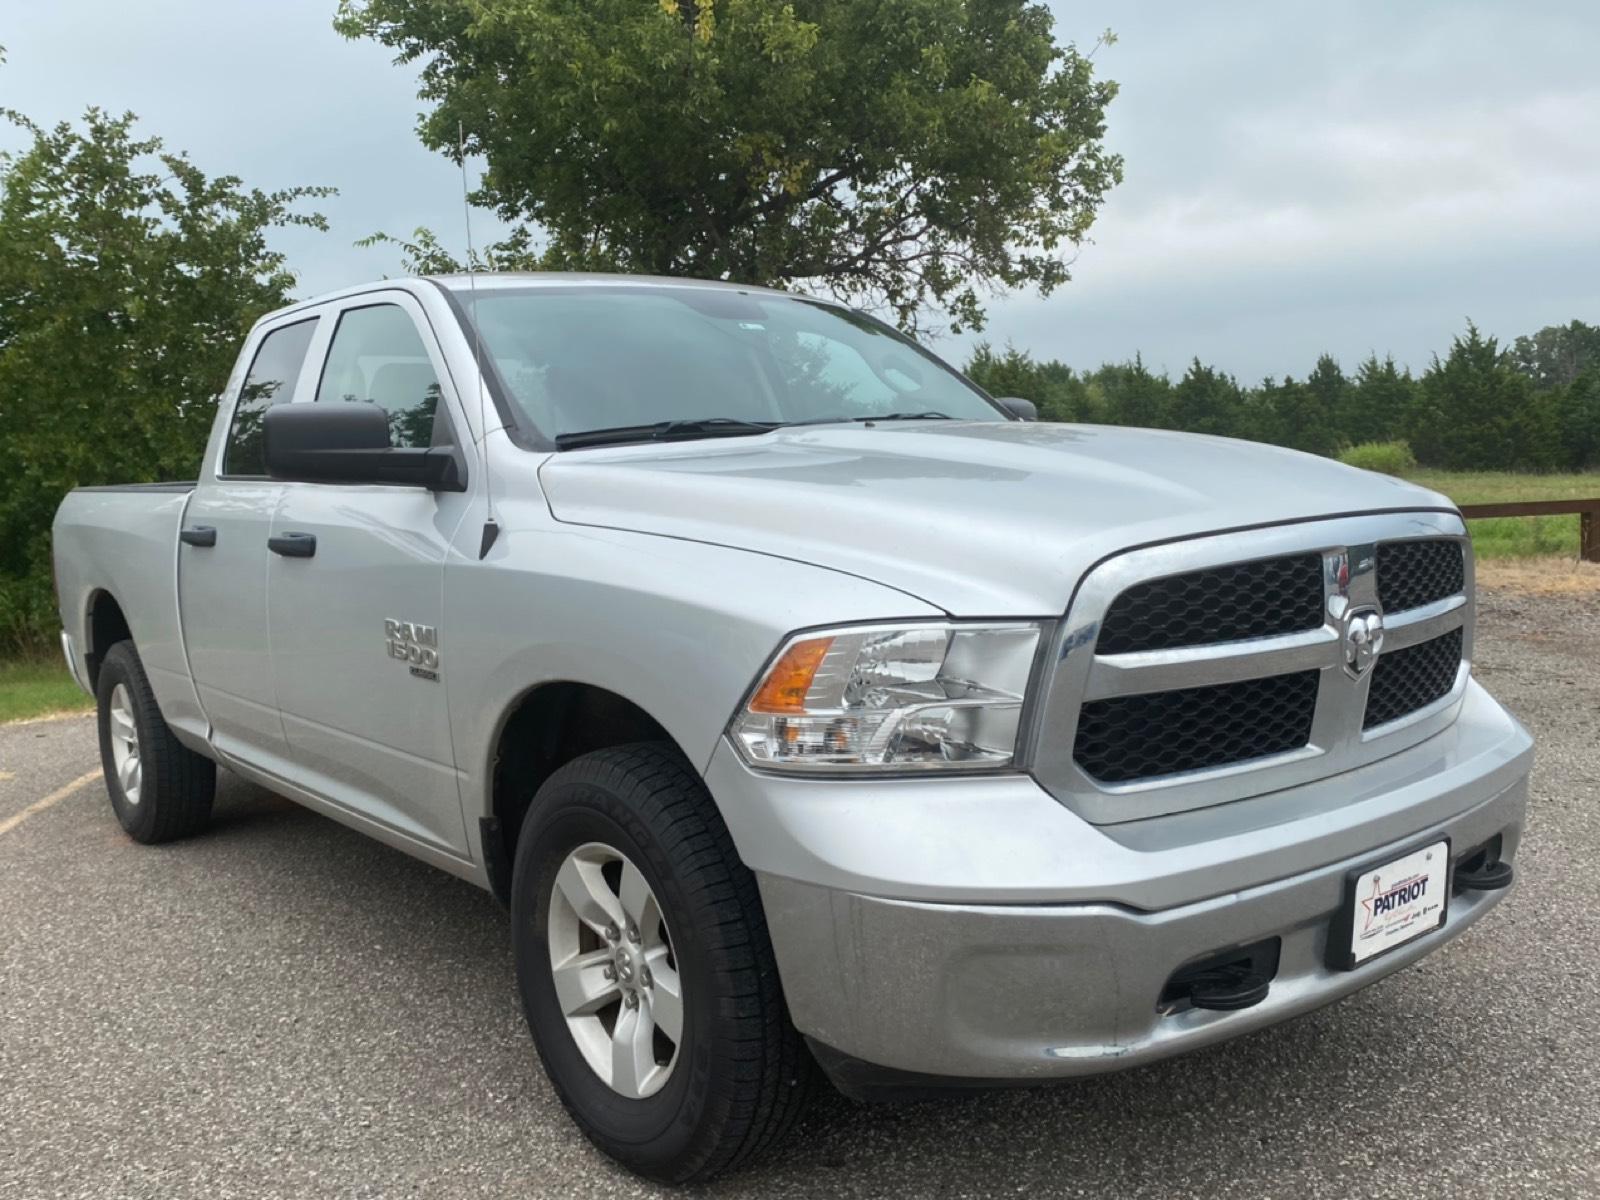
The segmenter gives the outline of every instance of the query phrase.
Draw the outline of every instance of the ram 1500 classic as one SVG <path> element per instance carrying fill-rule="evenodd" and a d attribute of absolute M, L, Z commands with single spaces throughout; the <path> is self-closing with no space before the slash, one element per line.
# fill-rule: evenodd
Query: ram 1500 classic
<path fill-rule="evenodd" d="M 544 1066 L 573 1117 L 599 1146 L 642 1174 L 674 1182 L 707 1177 L 748 1159 L 791 1121 L 818 1069 L 856 1096 L 1070 1077 L 1140 1064 L 1260 1028 L 1344 996 L 1435 950 L 1483 916 L 1509 885 L 1524 814 L 1531 739 L 1473 679 L 1473 556 L 1459 512 L 1436 493 L 1300 453 L 1206 436 L 1033 422 L 1026 402 L 995 400 L 892 328 L 838 304 L 749 287 L 608 276 L 500 275 L 390 281 L 295 305 L 258 322 L 223 393 L 197 482 L 75 490 L 53 527 L 65 655 L 79 683 L 97 697 L 105 776 L 115 817 L 140 842 L 178 838 L 207 821 L 217 764 L 490 890 L 510 907 L 520 996 Z"/>

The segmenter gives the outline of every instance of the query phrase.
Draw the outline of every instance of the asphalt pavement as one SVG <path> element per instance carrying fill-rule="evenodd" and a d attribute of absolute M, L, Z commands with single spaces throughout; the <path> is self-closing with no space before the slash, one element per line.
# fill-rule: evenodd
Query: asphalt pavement
<path fill-rule="evenodd" d="M 567 1197 L 659 1194 L 595 1153 L 567 1120 L 531 1049 L 514 991 L 506 916 L 485 893 L 225 774 L 213 826 L 199 838 L 159 848 L 138 847 L 119 832 L 99 778 L 91 718 L 0 726 L 0 1198 L 419 1196 Z M 713 1196 L 1123 1197 L 1600 1196 L 1600 599 L 1589 595 L 1540 599 L 1487 596 L 1479 625 L 1479 675 L 1540 738 L 1529 832 L 1517 864 L 1520 884 L 1499 910 L 1434 956 L 1330 1009 L 1185 1059 L 1061 1087 L 899 1107 L 859 1106 L 828 1094 L 773 1157 L 704 1191 Z"/>

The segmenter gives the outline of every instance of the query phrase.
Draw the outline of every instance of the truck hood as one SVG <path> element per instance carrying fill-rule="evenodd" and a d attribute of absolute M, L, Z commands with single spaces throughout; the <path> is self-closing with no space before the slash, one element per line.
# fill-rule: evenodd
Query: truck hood
<path fill-rule="evenodd" d="M 795 427 L 760 436 L 570 451 L 554 455 L 541 466 L 540 477 L 553 515 L 559 521 L 679 537 L 789 558 L 849 573 L 892 586 L 958 616 L 1059 616 L 1084 572 L 1106 555 L 1146 544 L 1249 526 L 1381 510 L 1453 508 L 1446 498 L 1403 481 L 1350 468 L 1325 458 L 1231 439 L 1107 426 L 941 421 L 903 425 Z"/>

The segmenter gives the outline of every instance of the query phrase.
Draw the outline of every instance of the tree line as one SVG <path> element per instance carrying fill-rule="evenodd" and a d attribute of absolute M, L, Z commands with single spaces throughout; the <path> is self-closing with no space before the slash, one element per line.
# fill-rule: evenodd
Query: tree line
<path fill-rule="evenodd" d="M 1471 325 L 1417 377 L 1388 357 L 1369 356 L 1349 375 L 1331 355 L 1324 354 L 1303 378 L 1267 378 L 1251 388 L 1224 371 L 1194 359 L 1179 380 L 1150 370 L 1140 358 L 1081 372 L 1055 359 L 1037 359 L 1026 351 L 980 344 L 966 365 L 966 373 L 992 394 L 1024 397 L 1039 406 L 1041 419 L 1154 427 L 1263 441 L 1326 456 L 1371 443 L 1406 442 L 1417 463 L 1447 469 L 1551 471 L 1600 468 L 1600 327 L 1576 320 L 1502 343 Z"/>

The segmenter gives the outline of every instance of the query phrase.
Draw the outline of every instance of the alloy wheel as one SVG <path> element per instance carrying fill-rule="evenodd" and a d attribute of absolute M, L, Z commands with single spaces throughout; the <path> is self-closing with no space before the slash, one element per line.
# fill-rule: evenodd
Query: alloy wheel
<path fill-rule="evenodd" d="M 112 693 L 109 709 L 110 742 L 114 769 L 126 803 L 131 806 L 139 805 L 142 777 L 142 767 L 139 737 L 130 696 L 126 684 L 118 683 Z"/>
<path fill-rule="evenodd" d="M 557 1000 L 575 1042 L 588 1065 L 613 1091 L 632 1100 L 652 1096 L 666 1084 L 678 1060 L 684 1027 L 684 998 L 670 935 L 657 898 L 637 866 L 618 850 L 601 842 L 583 844 L 567 855 L 555 877 L 549 909 L 547 939 Z"/>

